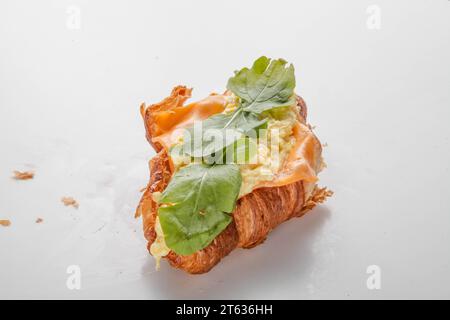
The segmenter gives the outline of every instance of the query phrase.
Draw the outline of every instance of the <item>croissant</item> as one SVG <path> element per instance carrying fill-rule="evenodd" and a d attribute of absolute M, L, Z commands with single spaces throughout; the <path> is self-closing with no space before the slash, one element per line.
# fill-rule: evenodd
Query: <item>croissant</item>
<path fill-rule="evenodd" d="M 204 248 L 188 255 L 182 255 L 168 249 L 163 257 L 174 267 L 192 274 L 198 274 L 208 272 L 223 258 L 236 248 L 251 248 L 263 242 L 271 230 L 283 222 L 295 217 L 300 217 L 333 194 L 325 188 L 318 188 L 316 174 L 323 168 L 322 145 L 306 123 L 307 106 L 301 97 L 295 96 L 296 107 L 293 108 L 298 123 L 296 157 L 290 164 L 285 165 L 274 181 L 264 181 L 258 184 L 248 193 L 239 197 L 233 210 L 231 223 Z M 148 248 L 151 253 L 151 246 L 158 241 L 157 219 L 159 205 L 153 195 L 164 191 L 170 182 L 175 170 L 169 151 L 170 139 L 166 133 L 191 125 L 194 120 L 205 119 L 226 109 L 228 91 L 222 95 L 214 94 L 199 102 L 184 106 L 184 102 L 191 96 L 191 89 L 178 85 L 172 91 L 171 95 L 159 103 L 147 106 L 142 103 L 141 110 L 146 130 L 146 137 L 157 153 L 149 162 L 150 178 L 136 211 L 136 217 L 142 216 L 144 235 L 148 242 Z"/>

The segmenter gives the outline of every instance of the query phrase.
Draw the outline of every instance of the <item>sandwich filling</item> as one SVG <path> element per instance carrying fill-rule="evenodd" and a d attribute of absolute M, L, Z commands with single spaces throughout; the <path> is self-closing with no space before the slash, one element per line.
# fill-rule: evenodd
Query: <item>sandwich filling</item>
<path fill-rule="evenodd" d="M 321 145 L 299 112 L 294 93 L 295 79 L 292 65 L 287 67 L 284 60 L 271 60 L 261 56 L 250 69 L 244 68 L 228 81 L 228 91 L 222 95 L 214 94 L 200 101 L 183 106 L 184 101 L 190 96 L 190 90 L 183 87 L 177 87 L 169 98 L 153 107 L 153 133 L 152 142 L 168 150 L 173 173 L 170 183 L 162 193 L 153 193 L 153 199 L 159 207 L 155 225 L 156 239 L 149 249 L 157 262 L 171 251 L 181 255 L 189 255 L 206 247 L 232 220 L 232 213 L 238 199 L 261 187 L 277 187 L 303 180 L 313 187 L 317 179 L 316 174 L 320 169 Z"/>

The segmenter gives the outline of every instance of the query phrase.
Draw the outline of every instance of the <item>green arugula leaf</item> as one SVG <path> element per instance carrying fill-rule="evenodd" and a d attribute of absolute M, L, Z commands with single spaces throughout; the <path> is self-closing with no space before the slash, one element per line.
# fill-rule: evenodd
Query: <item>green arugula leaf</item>
<path fill-rule="evenodd" d="M 237 109 L 236 111 L 230 114 L 217 114 L 201 122 L 201 126 L 194 126 L 188 129 L 185 135 L 183 150 L 186 154 L 196 158 L 203 158 L 223 151 L 227 147 L 233 144 L 239 139 L 246 136 L 257 138 L 258 129 L 266 127 L 267 119 L 260 120 L 256 114 L 245 112 L 241 109 Z"/>
<path fill-rule="evenodd" d="M 273 60 L 263 56 L 255 61 L 251 69 L 244 68 L 239 71 L 235 72 L 235 76 L 230 78 L 226 87 L 241 99 L 240 104 L 244 111 L 251 112 L 259 114 L 270 109 L 289 106 L 295 104 L 295 97 L 294 93 L 295 83 L 295 77 L 293 64 L 286 67 L 287 62 L 283 59 Z"/>
<path fill-rule="evenodd" d="M 241 186 L 242 180 L 238 166 L 233 164 L 217 165 L 192 164 L 179 170 L 172 178 L 169 184 L 162 194 L 159 204 L 158 214 L 167 246 L 179 255 L 189 255 L 204 248 L 212 242 L 216 236 L 222 232 L 232 220 L 231 214 L 234 209 Z"/>

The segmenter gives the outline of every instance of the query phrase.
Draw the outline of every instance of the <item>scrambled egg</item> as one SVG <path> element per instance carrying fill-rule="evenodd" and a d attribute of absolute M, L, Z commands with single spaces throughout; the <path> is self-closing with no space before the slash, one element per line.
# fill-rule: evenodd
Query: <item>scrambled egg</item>
<path fill-rule="evenodd" d="M 273 180 L 276 174 L 280 171 L 287 156 L 295 143 L 295 139 L 292 135 L 292 130 L 297 120 L 295 113 L 291 110 L 287 110 L 279 117 L 269 117 L 268 126 L 266 131 L 258 142 L 258 153 L 256 159 L 256 163 L 243 164 L 239 164 L 242 177 L 242 184 L 239 197 L 252 192 L 255 187 L 260 182 Z"/>
<path fill-rule="evenodd" d="M 238 105 L 238 97 L 233 94 L 232 94 L 228 96 L 227 95 L 227 100 L 228 100 L 225 108 L 223 112 L 223 113 L 227 114 L 231 113 L 235 111 Z"/>
<path fill-rule="evenodd" d="M 161 258 L 169 254 L 170 250 L 167 246 L 165 242 L 164 234 L 159 221 L 159 217 L 157 217 L 155 223 L 155 231 L 157 235 L 156 239 L 155 240 L 150 247 L 150 252 L 152 255 L 156 260 L 156 269 L 159 270 L 160 266 L 160 262 Z"/>
<path fill-rule="evenodd" d="M 176 172 L 177 171 L 181 168 L 191 163 L 192 161 L 191 157 L 189 155 L 183 154 L 181 147 L 182 142 L 183 144 L 183 140 L 184 139 L 180 138 L 178 144 L 171 148 L 170 152 L 170 156 Z"/>

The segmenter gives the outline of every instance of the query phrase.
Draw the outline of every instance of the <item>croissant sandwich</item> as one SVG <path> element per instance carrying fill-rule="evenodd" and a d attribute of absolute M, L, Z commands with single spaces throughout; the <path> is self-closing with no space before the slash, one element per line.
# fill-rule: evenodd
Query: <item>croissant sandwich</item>
<path fill-rule="evenodd" d="M 222 95 L 214 93 L 202 100 L 184 105 L 190 97 L 192 89 L 182 86 L 175 87 L 167 98 L 156 104 L 141 105 L 141 114 L 144 120 L 147 139 L 157 153 L 149 162 L 150 178 L 136 212 L 136 217 L 142 216 L 144 233 L 147 240 L 149 252 L 156 258 L 158 269 L 161 258 L 165 258 L 172 266 L 193 274 L 206 273 L 235 248 L 251 248 L 263 242 L 271 230 L 286 220 L 301 216 L 331 195 L 331 191 L 317 186 L 317 175 L 324 166 L 321 144 L 306 121 L 307 109 L 304 100 L 294 93 L 295 84 L 294 67 L 283 59 L 273 60 L 263 56 L 255 61 L 252 67 L 239 70 L 228 80 L 227 89 Z"/>

